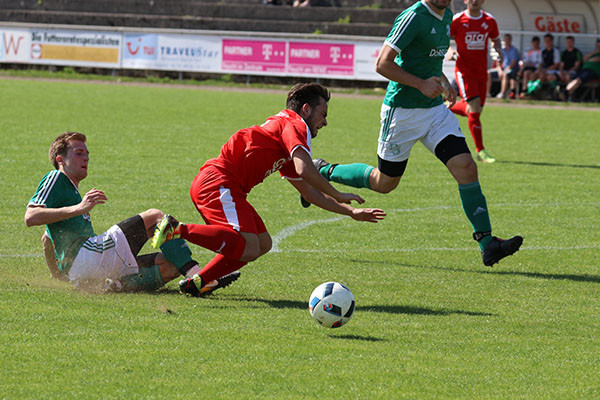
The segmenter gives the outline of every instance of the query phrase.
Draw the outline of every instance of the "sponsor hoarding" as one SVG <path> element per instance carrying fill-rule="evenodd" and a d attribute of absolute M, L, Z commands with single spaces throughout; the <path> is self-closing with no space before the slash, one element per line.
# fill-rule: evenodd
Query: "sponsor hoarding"
<path fill-rule="evenodd" d="M 200 35 L 154 34 L 146 34 L 126 33 L 124 35 L 122 52 L 123 56 L 122 64 L 123 68 L 138 68 L 164 70 L 208 72 L 221 72 L 221 38 L 216 36 Z"/>
<path fill-rule="evenodd" d="M 287 70 L 291 75 L 313 76 L 336 77 L 334 76 L 348 77 L 352 78 L 354 74 L 354 55 L 355 45 L 352 43 L 338 43 L 295 41 L 289 41 L 289 62 Z"/>
<path fill-rule="evenodd" d="M 31 37 L 31 50 L 30 55 L 31 63 L 80 66 L 120 67 L 120 54 L 122 34 L 118 32 L 103 32 L 68 30 L 36 29 L 30 29 Z"/>
<path fill-rule="evenodd" d="M 223 71 L 254 73 L 269 74 L 284 74 L 286 70 L 287 42 L 283 41 L 237 39 L 223 38 L 222 43 L 222 67 Z"/>
<path fill-rule="evenodd" d="M 30 34 L 28 30 L 6 29 L 0 27 L 0 62 L 28 63 L 30 60 L 29 54 L 30 44 Z"/>

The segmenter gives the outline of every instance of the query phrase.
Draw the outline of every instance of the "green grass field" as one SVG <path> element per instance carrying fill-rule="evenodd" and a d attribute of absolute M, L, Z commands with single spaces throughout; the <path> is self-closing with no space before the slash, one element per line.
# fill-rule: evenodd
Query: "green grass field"
<path fill-rule="evenodd" d="M 89 177 L 80 184 L 82 194 L 94 186 L 105 191 L 110 200 L 91 212 L 96 233 L 146 208 L 157 207 L 189 222 L 200 220 L 189 198 L 189 184 L 205 160 L 217 155 L 220 147 L 235 130 L 261 122 L 284 107 L 285 92 L 277 94 L 53 82 L 0 80 L 2 126 L 0 258 L 0 399 L 95 398 L 377 399 L 482 398 L 588 399 L 600 397 L 600 165 L 598 157 L 599 109 L 577 110 L 487 107 L 483 115 L 485 144 L 500 161 L 493 165 L 480 165 L 480 179 L 487 198 L 495 234 L 502 236 L 523 235 L 523 249 L 492 269 L 484 267 L 459 200 L 457 186 L 443 166 L 421 144 L 415 146 L 401 187 L 387 196 L 360 190 L 368 205 L 385 209 L 389 216 L 380 224 L 359 223 L 315 208 L 301 209 L 296 191 L 287 183 L 273 176 L 251 193 L 250 199 L 264 219 L 276 245 L 273 252 L 243 268 L 241 280 L 206 300 L 180 296 L 173 281 L 156 294 L 87 294 L 50 278 L 41 254 L 41 227 L 25 228 L 23 210 L 42 176 L 52 168 L 46 158 L 50 141 L 65 129 L 87 133 L 91 156 Z M 333 96 L 329 107 L 329 124 L 313 142 L 313 155 L 339 162 L 375 162 L 380 99 Z M 309 316 L 306 303 L 314 286 L 332 279 L 350 286 L 357 300 L 357 310 L 349 324 L 335 331 L 319 327 Z M 212 254 L 191 246 L 201 264 L 209 260 Z"/>

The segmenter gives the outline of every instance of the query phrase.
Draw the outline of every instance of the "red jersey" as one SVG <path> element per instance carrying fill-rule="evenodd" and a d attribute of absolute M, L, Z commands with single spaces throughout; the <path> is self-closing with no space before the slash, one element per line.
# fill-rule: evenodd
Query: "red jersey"
<path fill-rule="evenodd" d="M 304 149 L 312 158 L 311 147 L 311 132 L 304 120 L 294 111 L 286 109 L 267 119 L 265 123 L 238 131 L 223 145 L 219 156 L 206 162 L 202 168 L 213 166 L 219 169 L 229 180 L 239 184 L 244 193 L 249 193 L 252 188 L 261 182 L 272 173 L 280 171 L 281 176 L 292 179 L 299 179 L 292 161 L 293 152 L 299 148 Z"/>
<path fill-rule="evenodd" d="M 457 48 L 458 56 L 456 63 L 456 68 L 464 74 L 474 74 L 487 75 L 488 63 L 488 40 L 495 40 L 499 38 L 499 32 L 497 23 L 495 19 L 491 14 L 481 11 L 481 15 L 475 18 L 468 15 L 467 10 L 454 16 L 450 30 L 450 34 L 455 40 Z"/>

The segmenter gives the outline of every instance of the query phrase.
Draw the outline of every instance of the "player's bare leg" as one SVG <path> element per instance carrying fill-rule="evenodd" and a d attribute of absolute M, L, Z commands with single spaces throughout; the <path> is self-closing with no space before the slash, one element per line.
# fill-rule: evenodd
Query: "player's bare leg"
<path fill-rule="evenodd" d="M 385 174 L 381 172 L 378 168 L 374 168 L 371 172 L 369 177 L 370 189 L 379 193 L 383 193 L 384 194 L 389 193 L 395 189 L 398 186 L 402 176 L 392 177 Z"/>

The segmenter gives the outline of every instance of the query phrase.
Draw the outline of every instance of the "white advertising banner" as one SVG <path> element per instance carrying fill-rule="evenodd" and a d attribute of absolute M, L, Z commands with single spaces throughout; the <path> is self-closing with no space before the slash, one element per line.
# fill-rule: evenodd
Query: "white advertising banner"
<path fill-rule="evenodd" d="M 77 66 L 106 67 L 119 68 L 121 63 L 120 55 L 122 32 L 109 32 L 66 30 L 40 29 L 30 28 L 31 38 L 31 63 Z"/>
<path fill-rule="evenodd" d="M 358 42 L 355 47 L 355 69 L 354 78 L 360 80 L 376 80 L 385 81 L 386 79 L 374 71 L 375 69 L 376 61 L 384 41 L 380 42 Z"/>
<path fill-rule="evenodd" d="M 122 67 L 126 68 L 207 72 L 221 72 L 221 37 L 205 35 L 163 34 L 152 34 L 124 33 L 122 53 L 123 54 Z"/>
<path fill-rule="evenodd" d="M 17 29 L 0 28 L 0 62 L 15 63 L 30 63 L 30 49 L 31 47 L 30 34 L 29 30 Z"/>

